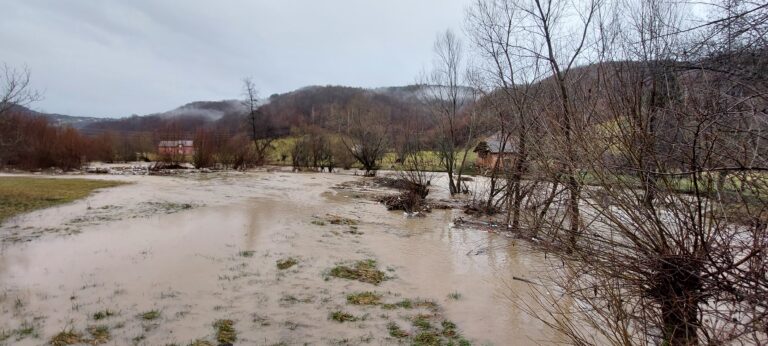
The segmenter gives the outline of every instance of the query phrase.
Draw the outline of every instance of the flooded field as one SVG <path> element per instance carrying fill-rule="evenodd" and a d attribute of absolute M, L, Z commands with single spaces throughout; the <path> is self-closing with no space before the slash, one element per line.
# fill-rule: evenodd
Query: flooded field
<path fill-rule="evenodd" d="M 104 190 L 75 203 L 22 215 L 6 223 L 0 230 L 2 245 L 0 252 L 0 338 L 5 344 L 38 345 L 47 343 L 56 336 L 86 343 L 161 345 L 215 344 L 236 338 L 235 344 L 394 344 L 432 337 L 458 344 L 466 340 L 476 345 L 526 345 L 552 341 L 550 332 L 504 297 L 511 291 L 524 295 L 528 288 L 511 277 L 528 277 L 541 258 L 505 237 L 476 230 L 452 228 L 452 221 L 461 211 L 437 210 L 422 218 L 408 218 L 401 212 L 392 212 L 352 190 L 332 187 L 362 178 L 347 174 L 296 174 L 284 172 L 255 172 L 251 173 L 215 173 L 177 177 L 130 176 L 126 177 L 96 176 L 92 178 L 126 180 L 132 184 Z M 446 192 L 433 188 L 438 196 Z"/>

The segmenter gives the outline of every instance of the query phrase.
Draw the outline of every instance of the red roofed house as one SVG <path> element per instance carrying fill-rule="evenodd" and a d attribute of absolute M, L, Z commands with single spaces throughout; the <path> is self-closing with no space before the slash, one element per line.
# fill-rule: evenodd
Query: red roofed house
<path fill-rule="evenodd" d="M 158 147 L 158 154 L 163 155 L 177 155 L 190 156 L 194 154 L 193 140 L 165 140 L 159 142 Z"/>

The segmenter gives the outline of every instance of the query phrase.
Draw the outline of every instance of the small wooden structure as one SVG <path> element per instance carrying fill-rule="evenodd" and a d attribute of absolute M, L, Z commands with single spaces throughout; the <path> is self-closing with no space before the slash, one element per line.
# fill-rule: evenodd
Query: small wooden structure
<path fill-rule="evenodd" d="M 511 167 L 518 154 L 518 150 L 508 134 L 505 139 L 500 132 L 488 137 L 478 143 L 474 150 L 477 155 L 476 165 L 481 172 L 487 172 L 496 168 L 502 171 Z"/>
<path fill-rule="evenodd" d="M 173 155 L 190 156 L 194 154 L 194 148 L 192 140 L 164 140 L 159 142 L 158 147 L 158 155 Z"/>

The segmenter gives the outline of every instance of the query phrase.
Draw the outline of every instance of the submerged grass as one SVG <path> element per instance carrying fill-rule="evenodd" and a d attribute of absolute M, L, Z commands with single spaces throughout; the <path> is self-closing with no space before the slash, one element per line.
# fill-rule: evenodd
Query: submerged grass
<path fill-rule="evenodd" d="M 15 336 L 16 341 L 19 341 L 28 337 L 39 337 L 38 331 L 34 322 L 30 322 L 25 320 L 22 323 L 20 327 L 14 330 L 6 330 L 4 329 L 0 330 L 0 344 L 11 338 Z"/>
<path fill-rule="evenodd" d="M 139 316 L 141 319 L 149 321 L 157 319 L 160 317 L 160 311 L 158 310 L 151 310 L 140 314 Z"/>
<path fill-rule="evenodd" d="M 117 314 L 113 311 L 109 309 L 104 309 L 106 310 L 99 311 L 93 314 L 92 317 L 95 320 L 100 320 L 108 318 L 113 316 Z"/>
<path fill-rule="evenodd" d="M 330 314 L 330 319 L 341 323 L 346 322 L 358 321 L 358 318 L 351 314 L 341 311 L 335 311 Z"/>
<path fill-rule="evenodd" d="M 368 260 L 358 261 L 351 267 L 343 265 L 339 265 L 331 269 L 330 276 L 369 283 L 376 285 L 387 279 L 385 273 L 377 269 L 376 261 L 370 259 Z"/>
<path fill-rule="evenodd" d="M 358 224 L 359 222 L 356 220 L 330 214 L 327 214 L 327 219 L 330 224 L 337 225 L 346 225 L 353 226 Z"/>
<path fill-rule="evenodd" d="M 437 333 L 433 331 L 422 331 L 413 337 L 412 344 L 414 346 L 438 346 L 443 344 L 441 339 Z"/>
<path fill-rule="evenodd" d="M 22 339 L 27 337 L 30 336 L 37 336 L 37 332 L 34 324 L 27 321 L 24 321 L 20 327 L 15 331 L 15 335 L 16 334 L 18 339 Z"/>
<path fill-rule="evenodd" d="M 239 256 L 249 258 L 254 256 L 255 252 L 256 251 L 250 250 L 241 250 L 243 251 L 239 251 L 238 254 Z"/>
<path fill-rule="evenodd" d="M 432 328 L 432 326 L 428 319 L 428 316 L 417 315 L 412 321 L 412 324 L 416 327 L 422 330 L 428 330 Z"/>
<path fill-rule="evenodd" d="M 103 325 L 97 326 L 91 326 L 87 328 L 87 330 L 91 336 L 91 338 L 89 341 L 90 344 L 95 345 L 107 343 L 111 337 L 110 331 L 108 326 Z"/>
<path fill-rule="evenodd" d="M 362 292 L 358 293 L 351 294 L 347 296 L 347 302 L 354 305 L 377 305 L 381 303 L 382 295 L 378 294 L 374 292 Z"/>
<path fill-rule="evenodd" d="M 442 329 L 442 335 L 447 337 L 454 338 L 459 336 L 456 324 L 450 321 L 446 320 L 445 320 L 441 323 Z"/>
<path fill-rule="evenodd" d="M 409 337 L 411 345 L 425 346 L 440 345 L 451 345 L 468 346 L 472 344 L 469 341 L 463 338 L 459 332 L 456 324 L 448 320 L 442 320 L 438 327 L 429 320 L 439 316 L 427 314 L 418 314 L 410 318 L 412 324 L 416 330 L 412 336 L 405 333 L 395 324 L 391 323 L 388 327 L 391 336 L 400 338 Z"/>
<path fill-rule="evenodd" d="M 27 177 L 0 177 L 0 223 L 13 216 L 27 212 L 69 202 L 86 197 L 93 191 L 97 189 L 117 186 L 126 184 L 122 182 L 84 179 L 62 179 Z"/>
<path fill-rule="evenodd" d="M 220 343 L 226 343 L 233 344 L 237 339 L 237 333 L 234 327 L 234 321 L 227 319 L 221 319 L 214 322 L 214 327 L 216 330 L 216 340 Z"/>
<path fill-rule="evenodd" d="M 291 257 L 291 258 L 282 259 L 277 261 L 276 265 L 279 270 L 283 270 L 288 269 L 292 267 L 297 264 L 298 264 L 298 260 L 295 259 Z"/>
<path fill-rule="evenodd" d="M 409 336 L 409 334 L 398 326 L 398 324 L 394 322 L 390 322 L 387 326 L 388 332 L 389 330 L 389 335 L 396 338 L 405 338 Z"/>

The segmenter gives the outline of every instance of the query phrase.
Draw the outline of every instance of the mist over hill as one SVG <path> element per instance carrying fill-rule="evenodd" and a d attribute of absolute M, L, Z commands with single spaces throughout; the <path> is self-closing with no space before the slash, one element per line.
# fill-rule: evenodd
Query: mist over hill
<path fill-rule="evenodd" d="M 309 86 L 289 92 L 271 95 L 261 101 L 260 111 L 265 113 L 285 134 L 291 127 L 304 123 L 316 123 L 322 126 L 327 123 L 332 114 L 347 106 L 355 99 L 366 99 L 381 107 L 396 120 L 418 116 L 424 112 L 419 111 L 420 99 L 428 95 L 426 86 L 416 85 L 369 89 L 354 87 L 330 86 Z M 212 128 L 227 132 L 236 132 L 241 130 L 247 110 L 241 100 L 232 99 L 216 101 L 194 101 L 171 110 L 143 115 L 134 115 L 115 119 L 92 117 L 79 117 L 60 114 L 35 112 L 27 109 L 28 112 L 48 118 L 53 124 L 61 126 L 71 126 L 81 130 L 86 134 L 94 135 L 106 132 L 124 133 L 153 132 L 172 126 L 179 131 L 190 133 L 201 127 Z"/>

